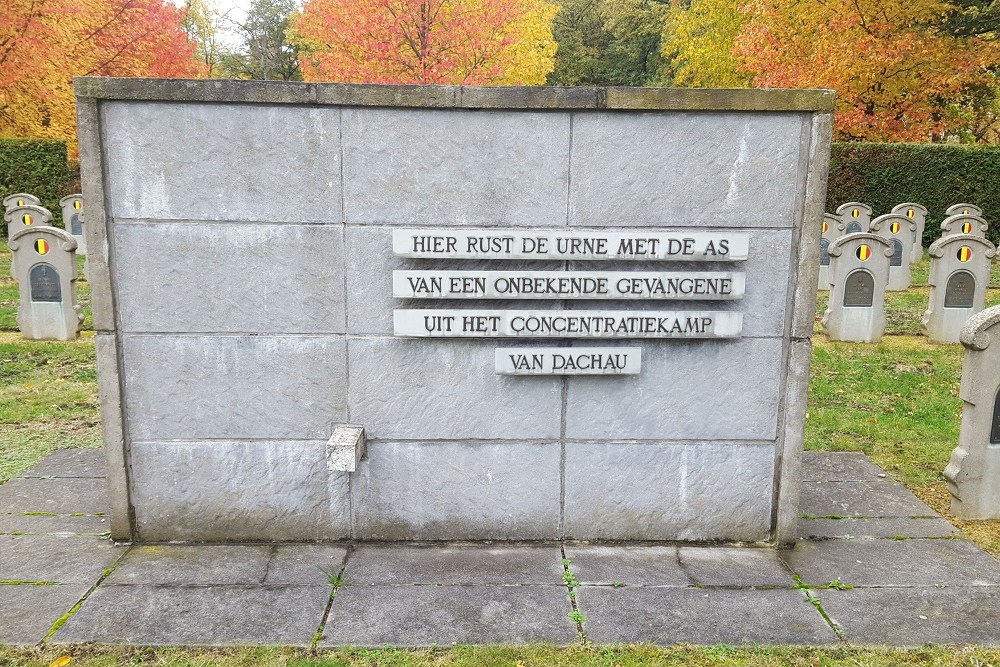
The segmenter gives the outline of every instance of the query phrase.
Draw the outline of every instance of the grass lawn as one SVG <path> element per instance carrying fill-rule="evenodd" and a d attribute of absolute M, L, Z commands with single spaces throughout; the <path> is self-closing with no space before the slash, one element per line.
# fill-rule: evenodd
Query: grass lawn
<path fill-rule="evenodd" d="M 1000 522 L 963 522 L 948 514 L 949 497 L 940 474 L 958 440 L 961 406 L 958 396 L 963 349 L 960 345 L 930 345 L 919 334 L 919 319 L 927 305 L 927 259 L 914 268 L 915 286 L 906 292 L 887 294 L 888 334 L 880 344 L 831 343 L 820 333 L 815 338 L 806 434 L 807 450 L 862 451 L 987 550 L 1000 558 Z M 91 667 L 117 665 L 219 666 L 282 665 L 291 667 L 475 665 L 628 667 L 632 665 L 747 665 L 858 666 L 923 665 L 1000 667 L 1000 650 L 940 647 L 906 650 L 871 648 L 787 648 L 677 647 L 666 649 L 645 646 L 552 648 L 554 647 L 457 647 L 435 650 L 343 650 L 319 653 L 290 649 L 146 649 L 103 647 L 74 648 L 72 664 Z M 101 442 L 88 287 L 82 276 L 76 287 L 87 316 L 84 336 L 72 343 L 34 342 L 23 340 L 16 328 L 17 286 L 9 277 L 9 251 L 0 243 L 0 482 L 16 477 L 52 450 L 67 447 L 99 447 Z M 0 665 L 48 666 L 62 654 L 56 649 L 20 649 L 0 647 Z M 1000 268 L 996 264 L 986 304 L 1000 304 Z M 817 316 L 826 308 L 826 293 L 820 293 Z"/>

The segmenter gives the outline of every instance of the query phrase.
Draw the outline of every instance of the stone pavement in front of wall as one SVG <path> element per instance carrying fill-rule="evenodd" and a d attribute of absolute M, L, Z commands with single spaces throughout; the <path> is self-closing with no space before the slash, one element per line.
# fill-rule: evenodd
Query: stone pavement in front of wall
<path fill-rule="evenodd" d="M 675 545 L 505 544 L 337 544 L 321 545 L 113 546 L 105 536 L 103 461 L 98 450 L 57 451 L 24 476 L 0 485 L 0 644 L 103 642 L 145 645 L 281 644 L 285 645 L 424 646 L 456 643 L 615 642 L 835 645 L 840 642 L 918 645 L 929 642 L 1000 645 L 1000 565 L 860 454 L 806 454 L 800 538 L 794 549 Z"/>

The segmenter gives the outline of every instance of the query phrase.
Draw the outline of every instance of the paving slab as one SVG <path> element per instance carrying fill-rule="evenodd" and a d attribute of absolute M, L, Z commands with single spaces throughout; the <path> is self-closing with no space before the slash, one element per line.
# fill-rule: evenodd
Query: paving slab
<path fill-rule="evenodd" d="M 617 583 L 633 586 L 689 586 L 692 582 L 678 560 L 678 548 L 674 546 L 586 545 L 565 545 L 566 556 L 571 562 L 570 569 L 581 583 L 611 585 Z"/>
<path fill-rule="evenodd" d="M 71 609 L 90 588 L 88 584 L 72 584 L 39 586 L 27 584 L 20 585 L 0 585 L 0 644 L 17 645 L 33 645 L 42 640 L 55 622 Z"/>
<path fill-rule="evenodd" d="M 21 476 L 28 478 L 105 478 L 107 464 L 103 448 L 96 449 L 65 449 L 54 451 L 28 471 Z"/>
<path fill-rule="evenodd" d="M 960 532 L 946 520 L 938 518 L 921 518 L 915 519 L 907 518 L 889 517 L 887 518 L 802 519 L 798 523 L 798 535 L 800 539 L 819 538 L 887 538 L 903 536 L 915 538 L 955 536 Z"/>
<path fill-rule="evenodd" d="M 319 626 L 329 599 L 329 586 L 201 586 L 191 587 L 136 585 L 100 586 L 50 640 L 54 644 L 93 642 L 144 645 L 190 645 L 275 644 L 297 646 L 309 645 Z"/>
<path fill-rule="evenodd" d="M 271 554 L 271 546 L 206 545 L 143 545 L 132 548 L 104 583 L 109 585 L 118 584 L 159 584 L 192 585 L 254 584 L 261 583 L 264 579 Z"/>
<path fill-rule="evenodd" d="M 56 536 L 0 536 L 0 580 L 95 584 L 103 572 L 120 558 L 127 548 L 113 545 L 110 541 L 94 537 Z"/>
<path fill-rule="evenodd" d="M 341 546 L 310 544 L 301 545 L 280 545 L 275 547 L 268 565 L 265 583 L 274 584 L 300 584 L 331 585 L 330 576 L 336 577 L 343 568 L 347 553 L 347 547 Z"/>
<path fill-rule="evenodd" d="M 432 645 L 518 643 L 540 642 L 564 645 L 577 641 L 576 626 L 567 618 L 572 609 L 565 586 L 345 586 L 339 590 L 333 604 L 320 646 L 349 645 L 367 647 L 377 647 L 387 644 L 399 646 L 428 646 Z"/>
<path fill-rule="evenodd" d="M 377 546 L 359 545 L 347 559 L 344 585 L 361 584 L 465 584 L 476 585 L 543 584 L 560 585 L 563 581 L 562 557 L 559 545 L 527 546 L 487 545 L 407 545 Z"/>
<path fill-rule="evenodd" d="M 765 548 L 733 547 L 685 547 L 679 547 L 679 558 L 681 566 L 693 582 L 700 585 L 740 587 L 763 586 L 791 587 L 795 583 L 789 570 L 779 558 L 775 549 Z"/>
<path fill-rule="evenodd" d="M 920 516 L 933 517 L 938 515 L 902 485 L 891 481 L 879 481 L 877 482 L 804 482 L 800 487 L 800 513 L 814 517 L 836 516 L 860 517 L 907 517 Z"/>
<path fill-rule="evenodd" d="M 937 587 L 825 590 L 816 592 L 824 609 L 844 632 L 846 638 L 850 643 L 883 644 L 902 646 L 919 646 L 927 643 L 972 644 L 990 646 L 1000 646 L 1000 587 L 963 586 L 942 588 Z"/>
<path fill-rule="evenodd" d="M 957 539 L 913 539 L 899 540 L 886 539 L 882 540 L 828 540 L 816 542 L 800 542 L 792 549 L 781 552 L 781 557 L 807 584 L 824 585 L 835 579 L 854 586 L 901 586 L 905 587 L 939 585 L 1000 585 L 1000 563 L 973 543 Z"/>
<path fill-rule="evenodd" d="M 0 506 L 6 513 L 29 512 L 45 512 L 57 514 L 85 513 L 90 514 L 105 512 L 107 507 L 107 493 L 105 479 L 69 478 L 63 479 L 15 478 L 0 485 Z"/>
<path fill-rule="evenodd" d="M 5 534 L 15 533 L 37 535 L 60 535 L 71 534 L 96 536 L 104 533 L 110 529 L 110 519 L 105 516 L 86 515 L 82 516 L 64 515 L 32 515 L 20 513 L 0 514 L 0 533 Z"/>
<path fill-rule="evenodd" d="M 609 588 L 583 586 L 578 591 L 578 605 L 587 619 L 583 627 L 589 640 L 599 643 L 652 643 L 670 645 L 680 642 L 699 644 L 774 644 L 819 645 L 836 643 L 836 636 L 801 591 L 790 589 L 749 589 L 745 590 L 648 587 Z"/>
<path fill-rule="evenodd" d="M 885 475 L 884 471 L 868 459 L 866 455 L 860 452 L 804 452 L 801 466 L 802 478 L 806 482 L 853 481 L 875 481 L 880 479 L 879 474 Z"/>

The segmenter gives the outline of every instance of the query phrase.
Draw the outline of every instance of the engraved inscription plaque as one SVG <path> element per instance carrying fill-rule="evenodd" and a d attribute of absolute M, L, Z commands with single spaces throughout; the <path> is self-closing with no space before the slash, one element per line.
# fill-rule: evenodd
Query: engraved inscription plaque
<path fill-rule="evenodd" d="M 830 264 L 830 260 L 829 249 L 830 241 L 826 239 L 821 239 L 820 250 L 820 266 L 827 266 Z"/>
<path fill-rule="evenodd" d="M 903 260 L 903 244 L 901 240 L 895 238 L 891 239 L 893 246 L 893 253 L 890 259 L 890 266 L 902 266 Z"/>
<path fill-rule="evenodd" d="M 1000 390 L 998 390 L 995 400 L 993 414 L 992 426 L 990 434 L 990 444 L 1000 444 Z"/>
<path fill-rule="evenodd" d="M 859 269 L 851 273 L 845 281 L 844 302 L 844 307 L 872 307 L 874 295 L 874 279 L 872 275 L 866 271 Z"/>
<path fill-rule="evenodd" d="M 70 224 L 70 228 L 71 234 L 75 236 L 79 236 L 83 234 L 82 229 L 82 225 L 79 218 L 79 214 L 75 213 L 71 216 Z"/>
<path fill-rule="evenodd" d="M 966 271 L 957 271 L 949 277 L 946 287 L 944 305 L 945 308 L 972 308 L 974 305 L 974 300 L 976 285 L 975 277 L 970 273 Z"/>
<path fill-rule="evenodd" d="M 55 268 L 50 265 L 42 263 L 33 267 L 29 274 L 30 297 L 32 302 L 62 302 L 59 275 Z"/>
<path fill-rule="evenodd" d="M 846 230 L 847 234 L 854 233 L 859 233 L 863 231 L 860 223 L 856 222 L 852 222 L 847 225 Z"/>

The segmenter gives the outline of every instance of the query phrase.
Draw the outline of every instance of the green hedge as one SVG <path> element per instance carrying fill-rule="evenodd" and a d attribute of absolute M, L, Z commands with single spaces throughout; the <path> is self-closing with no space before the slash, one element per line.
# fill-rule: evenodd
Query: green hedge
<path fill-rule="evenodd" d="M 995 243 L 1000 242 L 1000 148 L 933 144 L 884 143 L 834 143 L 827 200 L 827 210 L 832 213 L 839 205 L 851 201 L 863 202 L 873 207 L 875 216 L 887 213 L 897 204 L 907 202 L 923 204 L 929 211 L 925 233 L 925 245 L 940 237 L 940 226 L 946 208 L 957 203 L 969 203 L 981 207 L 990 226 L 987 236 Z"/>
<path fill-rule="evenodd" d="M 53 212 L 53 223 L 61 226 L 61 211 L 58 200 L 67 194 L 70 177 L 67 161 L 67 147 L 65 141 L 32 139 L 0 139 L 0 199 L 14 193 L 23 192 L 35 195 L 41 200 L 43 206 Z M 2 225 L 3 234 L 6 235 L 6 225 Z"/>

